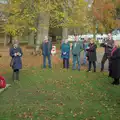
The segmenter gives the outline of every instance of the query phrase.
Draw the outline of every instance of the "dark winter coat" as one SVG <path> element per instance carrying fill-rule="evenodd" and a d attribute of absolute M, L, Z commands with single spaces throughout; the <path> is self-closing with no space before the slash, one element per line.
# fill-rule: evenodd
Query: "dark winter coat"
<path fill-rule="evenodd" d="M 68 43 L 63 43 L 61 47 L 61 57 L 64 58 L 69 59 L 70 55 L 70 44 Z"/>
<path fill-rule="evenodd" d="M 10 47 L 10 55 L 12 58 L 11 62 L 12 60 L 13 62 L 13 63 L 11 67 L 15 70 L 16 69 L 22 69 L 22 62 L 21 58 L 23 54 L 21 48 L 20 47 L 16 48 L 12 47 L 11 49 Z M 17 53 L 18 52 L 22 55 L 20 56 L 16 56 L 13 54 Z"/>
<path fill-rule="evenodd" d="M 89 44 L 89 49 L 85 49 L 89 52 L 87 52 L 88 61 L 95 62 L 93 61 L 97 61 L 97 57 L 96 53 L 97 45 L 93 43 L 94 44 Z"/>
<path fill-rule="evenodd" d="M 43 42 L 41 46 L 43 56 L 44 55 L 45 56 L 49 56 L 51 53 L 52 48 L 52 44 L 51 41 L 46 42 L 48 43 L 44 42 Z"/>
<path fill-rule="evenodd" d="M 113 48 L 114 44 L 114 40 L 108 40 L 110 39 L 107 40 L 99 46 L 106 48 L 105 49 L 105 55 L 106 53 L 109 57 L 111 54 L 111 52 Z"/>
<path fill-rule="evenodd" d="M 110 59 L 111 63 L 110 65 L 111 75 L 112 78 L 120 78 L 120 48 L 117 48 L 116 52 L 115 50 L 114 52 Z"/>

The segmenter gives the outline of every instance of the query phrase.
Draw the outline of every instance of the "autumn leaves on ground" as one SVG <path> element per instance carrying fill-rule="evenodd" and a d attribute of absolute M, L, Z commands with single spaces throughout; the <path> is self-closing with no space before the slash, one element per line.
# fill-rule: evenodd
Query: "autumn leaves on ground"
<path fill-rule="evenodd" d="M 77 71 L 68 70 L 63 70 L 61 62 L 59 55 L 53 57 L 53 62 L 54 62 L 52 70 L 48 69 L 41 69 L 42 58 L 38 56 L 36 57 L 32 56 L 30 50 L 23 48 L 24 54 L 23 60 L 24 64 L 23 69 L 21 72 L 20 79 L 21 81 L 18 83 L 13 83 L 11 79 L 11 71 L 9 68 L 9 64 L 10 58 L 9 60 L 7 49 L 2 49 L 1 52 L 2 56 L 0 59 L 1 68 L 0 72 L 6 71 L 2 74 L 6 77 L 7 82 L 13 84 L 10 88 L 1 94 L 0 95 L 0 120 L 120 120 L 120 113 L 119 115 L 120 107 L 120 96 L 119 92 L 120 90 L 120 86 L 111 86 L 112 79 L 107 77 L 107 73 L 86 73 L 83 69 L 81 72 Z"/>

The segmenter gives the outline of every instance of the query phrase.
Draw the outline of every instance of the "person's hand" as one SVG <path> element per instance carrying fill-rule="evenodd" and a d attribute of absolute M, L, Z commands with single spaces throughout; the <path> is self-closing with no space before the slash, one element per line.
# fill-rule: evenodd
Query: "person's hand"
<path fill-rule="evenodd" d="M 14 56 L 17 56 L 17 53 L 14 53 Z"/>
<path fill-rule="evenodd" d="M 17 55 L 20 56 L 21 56 L 21 53 L 18 52 Z"/>

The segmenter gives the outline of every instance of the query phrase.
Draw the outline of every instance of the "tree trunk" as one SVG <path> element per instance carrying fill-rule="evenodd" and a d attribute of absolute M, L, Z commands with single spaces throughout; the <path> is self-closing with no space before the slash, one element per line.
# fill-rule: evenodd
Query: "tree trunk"
<path fill-rule="evenodd" d="M 66 27 L 64 27 L 62 33 L 62 37 L 63 39 L 67 39 L 68 37 L 68 28 Z M 65 8 L 66 7 L 63 8 L 65 16 L 64 19 L 65 24 L 67 21 L 68 14 Z"/>
<path fill-rule="evenodd" d="M 42 42 L 43 41 L 45 36 L 48 36 L 49 30 L 49 21 L 50 17 L 49 13 L 40 13 L 38 21 L 38 27 L 37 32 L 36 45 L 36 49 L 35 50 L 36 54 L 39 54 L 40 52 L 40 46 Z"/>
<path fill-rule="evenodd" d="M 28 45 L 30 46 L 34 46 L 34 32 L 31 32 L 28 36 Z"/>
<path fill-rule="evenodd" d="M 7 34 L 5 33 L 4 45 L 4 47 L 6 47 L 8 42 L 7 38 Z"/>
<path fill-rule="evenodd" d="M 62 32 L 62 36 L 63 40 L 68 38 L 68 28 L 63 28 Z"/>

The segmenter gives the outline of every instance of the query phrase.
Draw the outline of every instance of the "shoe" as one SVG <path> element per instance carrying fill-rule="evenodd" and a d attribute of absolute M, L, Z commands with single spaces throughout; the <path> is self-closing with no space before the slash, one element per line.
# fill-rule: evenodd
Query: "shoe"
<path fill-rule="evenodd" d="M 80 69 L 77 70 L 80 71 Z"/>

